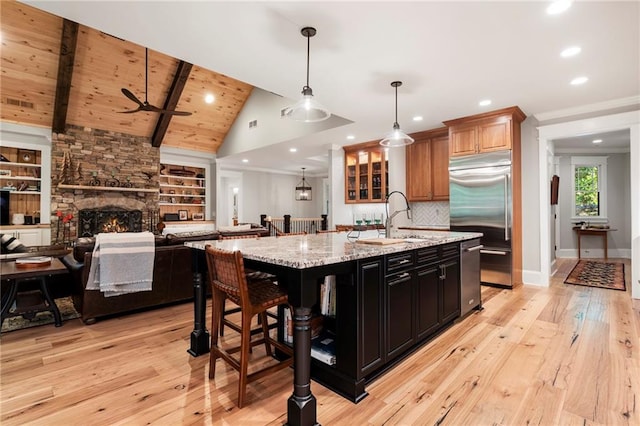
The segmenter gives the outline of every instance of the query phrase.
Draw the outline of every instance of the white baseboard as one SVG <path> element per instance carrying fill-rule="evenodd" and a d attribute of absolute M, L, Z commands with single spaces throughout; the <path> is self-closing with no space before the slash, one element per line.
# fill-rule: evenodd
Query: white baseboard
<path fill-rule="evenodd" d="M 604 259 L 604 249 L 583 249 L 582 252 L 581 258 L 590 259 Z M 608 249 L 608 258 L 620 258 L 631 259 L 631 249 Z M 557 250 L 556 254 L 557 258 L 577 258 L 578 254 L 577 249 L 560 249 L 562 250 Z"/>
<path fill-rule="evenodd" d="M 523 270 L 522 273 L 523 284 L 530 285 L 545 287 L 549 287 L 549 279 L 544 280 L 541 272 L 539 271 Z"/>

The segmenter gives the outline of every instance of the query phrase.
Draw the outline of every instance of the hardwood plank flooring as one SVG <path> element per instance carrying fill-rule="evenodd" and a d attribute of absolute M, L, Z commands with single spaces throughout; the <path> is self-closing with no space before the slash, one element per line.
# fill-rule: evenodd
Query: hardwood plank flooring
<path fill-rule="evenodd" d="M 483 287 L 484 311 L 475 311 L 421 348 L 391 371 L 366 386 L 370 396 L 355 405 L 314 382 L 311 387 L 317 399 L 318 422 L 329 425 L 640 425 L 640 303 L 631 299 L 628 272 L 626 292 L 568 285 L 562 282 L 577 260 L 562 259 L 549 289 L 525 286 L 510 290 Z M 278 425 L 286 422 L 286 404 L 292 388 L 292 371 L 287 369 L 248 385 L 248 406 L 237 410 L 237 373 L 219 359 L 215 379 L 208 380 L 208 356 L 192 358 L 187 352 L 193 317 L 192 307 L 189 303 L 102 321 L 87 327 L 78 320 L 65 321 L 63 327 L 43 326 L 2 334 L 0 349 L 0 423 L 4 425 L 145 425 Z M 261 347 L 255 347 L 252 357 L 268 362 Z M 223 341 L 233 345 L 238 334 L 228 331 Z M 630 271 L 630 260 L 624 260 L 626 271 Z"/>

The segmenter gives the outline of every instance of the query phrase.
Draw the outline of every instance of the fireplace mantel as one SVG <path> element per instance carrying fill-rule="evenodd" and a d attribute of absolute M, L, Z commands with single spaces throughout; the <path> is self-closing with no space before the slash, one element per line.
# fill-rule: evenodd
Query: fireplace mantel
<path fill-rule="evenodd" d="M 138 192 L 155 193 L 159 193 L 159 189 L 145 188 L 139 188 L 117 187 L 96 186 L 82 185 L 59 184 L 57 188 L 64 189 L 77 189 L 82 190 L 105 191 L 130 192 Z"/>

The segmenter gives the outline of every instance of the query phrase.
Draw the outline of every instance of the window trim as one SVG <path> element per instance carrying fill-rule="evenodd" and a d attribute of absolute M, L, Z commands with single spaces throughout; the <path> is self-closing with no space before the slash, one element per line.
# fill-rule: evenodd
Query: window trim
<path fill-rule="evenodd" d="M 597 223 L 608 222 L 607 209 L 607 166 L 608 156 L 571 156 L 571 221 L 585 221 Z M 576 188 L 575 185 L 575 177 L 576 167 L 583 167 L 585 166 L 589 167 L 598 166 L 598 180 L 599 202 L 600 214 L 597 216 L 584 217 L 575 215 L 576 210 L 575 197 Z"/>

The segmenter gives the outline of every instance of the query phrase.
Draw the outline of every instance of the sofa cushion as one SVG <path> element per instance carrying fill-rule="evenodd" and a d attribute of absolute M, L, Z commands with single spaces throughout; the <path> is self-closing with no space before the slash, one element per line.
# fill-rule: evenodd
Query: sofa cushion
<path fill-rule="evenodd" d="M 166 235 L 166 241 L 167 245 L 175 245 L 182 244 L 189 241 L 216 240 L 219 238 L 220 233 L 216 231 L 194 231 L 192 232 L 188 232 L 169 234 Z"/>
<path fill-rule="evenodd" d="M 218 227 L 218 231 L 223 232 L 236 232 L 247 231 L 251 229 L 252 228 L 251 224 L 241 224 L 243 225 L 231 226 L 220 226 Z"/>

